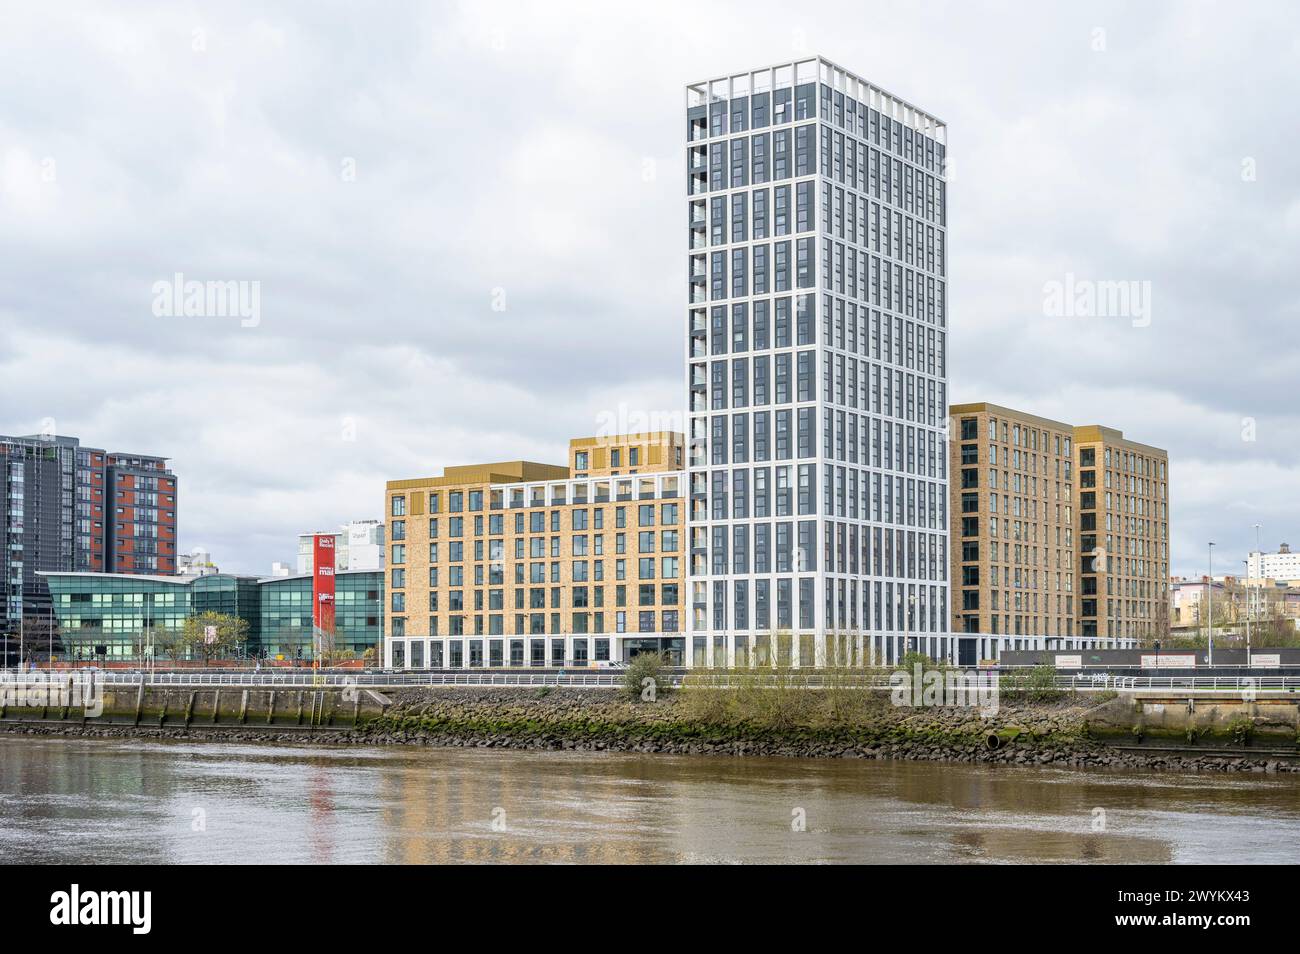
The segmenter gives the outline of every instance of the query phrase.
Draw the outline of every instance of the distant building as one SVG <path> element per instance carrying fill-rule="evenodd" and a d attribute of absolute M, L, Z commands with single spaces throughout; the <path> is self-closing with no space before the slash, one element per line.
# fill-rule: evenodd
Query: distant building
<path fill-rule="evenodd" d="M 280 561 L 277 561 L 272 563 L 271 576 L 276 578 L 287 577 L 294 574 L 294 570 L 289 565 Z"/>
<path fill-rule="evenodd" d="M 1294 581 L 1300 581 L 1300 553 L 1293 553 L 1287 543 L 1281 543 L 1277 552 L 1267 553 L 1253 551 L 1247 556 L 1248 576 L 1253 579 L 1268 579 Z"/>
<path fill-rule="evenodd" d="M 1170 582 L 1171 626 L 1175 628 L 1184 628 L 1204 625 L 1204 614 L 1207 595 L 1207 583 L 1205 577 L 1195 578 L 1176 577 Z M 1222 577 L 1210 584 L 1213 592 L 1212 600 L 1221 607 L 1215 614 L 1222 614 L 1226 599 L 1226 582 Z"/>
<path fill-rule="evenodd" d="M 201 548 L 195 548 L 189 552 L 179 555 L 177 562 L 177 569 L 178 575 L 189 576 L 200 576 L 215 575 L 221 571 L 212 560 L 210 552 Z"/>
<path fill-rule="evenodd" d="M 375 571 L 384 569 L 385 526 L 382 520 L 359 520 L 344 525 L 334 534 L 335 544 L 335 570 Z M 297 574 L 310 574 L 314 571 L 312 539 L 317 534 L 331 531 L 315 531 L 299 535 L 297 563 Z"/>
<path fill-rule="evenodd" d="M 1212 594 L 1214 625 L 1216 629 L 1243 630 L 1248 618 L 1253 624 L 1276 620 L 1285 621 L 1291 626 L 1300 616 L 1300 586 L 1292 581 L 1254 578 L 1247 580 L 1241 576 L 1215 576 L 1207 588 L 1207 577 L 1174 577 L 1170 584 L 1170 621 L 1173 629 L 1197 629 L 1205 627 L 1207 594 Z"/>
<path fill-rule="evenodd" d="M 144 574 L 176 572 L 176 477 L 167 467 L 165 458 L 133 454 L 110 453 L 105 455 L 104 480 L 108 517 L 106 524 L 104 568 L 107 572 Z M 82 451 L 82 458 L 90 458 L 89 473 L 94 479 L 93 458 L 97 451 Z"/>
<path fill-rule="evenodd" d="M 82 446 L 79 439 L 48 433 L 18 437 L 0 436 L 0 542 L 0 630 L 10 654 L 20 618 L 26 617 L 29 623 L 49 620 L 50 597 L 42 572 L 113 572 L 125 574 L 170 575 L 177 572 L 177 480 L 163 457 L 117 452 Z"/>

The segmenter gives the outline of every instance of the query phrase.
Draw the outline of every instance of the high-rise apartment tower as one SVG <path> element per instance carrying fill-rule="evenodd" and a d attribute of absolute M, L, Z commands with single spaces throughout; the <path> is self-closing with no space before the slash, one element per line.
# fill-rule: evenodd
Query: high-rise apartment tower
<path fill-rule="evenodd" d="M 895 661 L 910 648 L 950 658 L 948 552 L 945 125 L 934 116 L 819 57 L 704 80 L 687 86 L 687 284 L 686 333 L 689 527 L 688 664 L 722 666 L 771 660 L 798 666 Z"/>

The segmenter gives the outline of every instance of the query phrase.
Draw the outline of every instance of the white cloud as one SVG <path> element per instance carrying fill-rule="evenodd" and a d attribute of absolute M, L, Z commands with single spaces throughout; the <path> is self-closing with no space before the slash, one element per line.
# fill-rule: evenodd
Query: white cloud
<path fill-rule="evenodd" d="M 1300 419 L 1290 402 L 1297 350 L 1300 161 L 1292 122 L 1297 14 L 1283 2 L 1223 10 L 1207 5 L 864 5 L 846 0 L 796 8 L 780 3 L 638 5 L 480 2 L 368 9 L 230 3 L 208 8 L 75 5 L 10 9 L 0 46 L 0 432 L 29 431 L 46 415 L 89 442 L 170 456 L 182 479 L 181 546 L 207 545 L 225 567 L 256 571 L 291 556 L 298 531 L 379 513 L 382 482 L 468 461 L 520 457 L 561 461 L 566 438 L 595 431 L 599 415 L 620 406 L 672 411 L 680 404 L 684 274 L 682 85 L 702 77 L 818 51 L 945 118 L 958 165 L 950 197 L 952 398 L 999 401 L 1072 422 L 1108 424 L 1172 453 L 1174 570 L 1197 568 L 1202 537 L 1244 550 L 1261 520 L 1268 536 L 1300 537 L 1286 490 L 1300 475 Z M 1042 284 L 1064 275 L 1153 282 L 1152 326 L 1044 318 Z M 154 318 L 149 286 L 179 271 L 190 277 L 261 281 L 263 324 Z M 1258 440 L 1240 441 L 1240 420 L 1256 417 Z M 342 418 L 355 422 L 356 441 L 339 439 Z M 1106 29 L 1106 51 L 1091 46 L 1096 26 Z M 496 288 L 506 290 L 506 311 L 491 309 Z M 1259 175 L 1242 181 L 1247 156 Z"/>

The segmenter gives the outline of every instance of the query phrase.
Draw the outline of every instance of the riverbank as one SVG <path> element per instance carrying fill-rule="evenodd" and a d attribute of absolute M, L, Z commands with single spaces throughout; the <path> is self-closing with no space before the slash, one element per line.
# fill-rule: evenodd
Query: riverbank
<path fill-rule="evenodd" d="M 1005 703 L 986 719 L 975 709 L 898 707 L 883 693 L 808 694 L 767 690 L 747 700 L 735 692 L 690 690 L 649 703 L 624 701 L 609 690 L 561 688 L 423 687 L 388 691 L 383 708 L 347 727 L 232 724 L 0 721 L 0 733 L 19 735 L 338 745 L 396 745 L 710 755 L 937 761 L 1002 764 L 1204 771 L 1300 773 L 1300 763 L 1243 745 L 1233 750 L 1189 751 L 1136 750 L 1131 739 L 1102 736 L 1097 715 L 1102 706 L 1081 697 L 1048 703 Z"/>

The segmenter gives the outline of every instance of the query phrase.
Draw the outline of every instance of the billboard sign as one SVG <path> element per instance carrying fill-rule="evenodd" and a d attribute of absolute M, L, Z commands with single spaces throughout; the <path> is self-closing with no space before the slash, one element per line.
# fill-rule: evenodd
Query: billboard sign
<path fill-rule="evenodd" d="M 332 649 L 335 624 L 335 539 L 333 534 L 314 534 L 313 539 L 313 629 L 315 636 L 315 647 L 318 655 Z"/>
<path fill-rule="evenodd" d="M 1176 654 L 1141 654 L 1140 659 L 1141 668 L 1196 668 L 1196 656 L 1192 654 Z"/>

